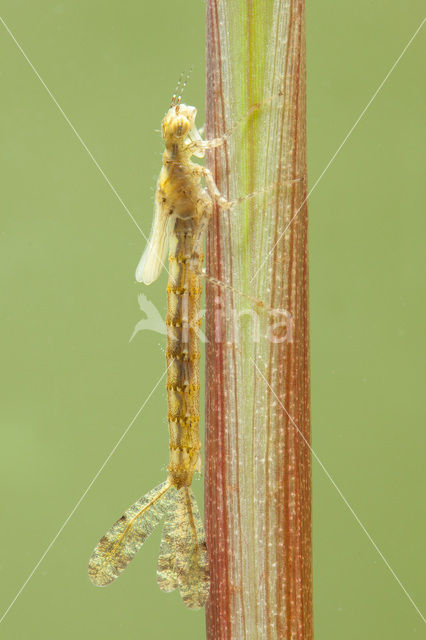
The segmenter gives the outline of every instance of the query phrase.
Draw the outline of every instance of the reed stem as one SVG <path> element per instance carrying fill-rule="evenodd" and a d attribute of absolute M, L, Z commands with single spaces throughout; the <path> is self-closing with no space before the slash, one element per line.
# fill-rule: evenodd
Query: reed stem
<path fill-rule="evenodd" d="M 231 200 L 253 193 L 228 212 L 217 211 L 208 233 L 207 264 L 209 274 L 232 285 L 236 290 L 207 285 L 207 301 L 206 428 L 206 525 L 212 577 L 212 585 L 207 610 L 207 640 L 312 640 L 311 481 L 307 248 L 306 111 L 304 0 L 207 0 L 207 138 L 231 132 L 225 144 L 210 153 L 207 162 L 222 193 Z M 237 289 L 264 302 L 274 313 L 263 310 L 236 293 Z M 259 102 L 260 106 L 245 117 L 250 108 Z"/>

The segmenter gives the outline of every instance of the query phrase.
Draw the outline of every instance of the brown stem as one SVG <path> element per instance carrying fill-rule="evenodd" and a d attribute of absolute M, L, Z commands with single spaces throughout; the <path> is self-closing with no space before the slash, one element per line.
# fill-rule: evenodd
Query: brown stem
<path fill-rule="evenodd" d="M 224 146 L 208 153 L 208 164 L 222 193 L 231 201 L 251 192 L 258 195 L 241 202 L 229 212 L 217 211 L 209 231 L 207 266 L 210 275 L 235 287 L 228 289 L 207 285 L 206 442 L 206 523 L 212 578 L 211 592 L 207 608 L 207 640 L 312 640 L 311 481 L 308 312 L 305 65 L 304 0 L 207 0 L 207 132 L 209 139 L 233 131 Z M 254 309 L 237 290 L 264 301 L 267 309 L 283 309 L 277 316 Z M 257 103 L 261 103 L 246 120 L 242 117 Z"/>

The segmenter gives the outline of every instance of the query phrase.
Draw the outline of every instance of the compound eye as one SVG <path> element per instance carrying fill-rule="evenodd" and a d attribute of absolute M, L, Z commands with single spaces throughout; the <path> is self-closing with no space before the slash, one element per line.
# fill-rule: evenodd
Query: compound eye
<path fill-rule="evenodd" d="M 174 119 L 172 126 L 172 136 L 179 138 L 186 136 L 190 128 L 190 124 L 188 120 L 185 116 L 179 116 Z"/>

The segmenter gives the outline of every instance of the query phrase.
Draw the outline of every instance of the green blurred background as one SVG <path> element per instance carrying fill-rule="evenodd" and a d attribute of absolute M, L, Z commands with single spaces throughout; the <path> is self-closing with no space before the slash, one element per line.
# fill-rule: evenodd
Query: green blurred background
<path fill-rule="evenodd" d="M 136 298 L 143 290 L 163 314 L 165 276 L 148 290 L 134 283 L 134 270 L 144 245 L 142 236 L 4 27 L 0 25 L 1 238 L 2 344 L 0 487 L 1 498 L 0 595 L 4 612 L 165 369 L 163 335 L 142 331 L 129 343 L 135 324 L 144 317 Z M 424 332 L 422 276 L 425 223 L 422 202 L 424 175 L 424 68 L 426 32 L 424 27 L 314 192 L 310 201 L 310 238 L 313 447 L 417 604 L 424 605 L 424 430 L 421 422 Z M 146 235 L 150 230 L 155 183 L 161 160 L 160 122 L 181 71 L 194 66 L 184 99 L 199 107 L 201 124 L 204 117 L 204 3 L 200 0 L 154 2 L 82 0 L 1 0 L 1 15 Z M 93 588 L 86 575 L 87 560 L 95 543 L 125 507 L 164 478 L 168 452 L 164 387 L 161 383 L 0 626 L 3 638 L 204 639 L 204 614 L 185 610 L 177 594 L 163 595 L 154 583 L 159 531 L 119 580 L 107 589 Z M 343 3 L 327 0 L 307 6 L 309 178 L 312 186 L 423 18 L 421 0 Z M 315 637 L 325 640 L 422 637 L 423 622 L 319 466 L 314 462 Z"/>

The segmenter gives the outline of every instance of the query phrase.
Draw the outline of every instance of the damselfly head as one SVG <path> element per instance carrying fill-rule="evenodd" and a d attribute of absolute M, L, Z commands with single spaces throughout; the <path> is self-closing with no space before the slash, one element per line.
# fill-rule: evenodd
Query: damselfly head
<path fill-rule="evenodd" d="M 177 104 L 172 105 L 163 119 L 162 124 L 162 133 L 163 137 L 166 142 L 175 142 L 180 139 L 184 139 L 188 137 L 192 138 L 195 134 L 196 128 L 195 121 L 197 110 L 195 107 L 187 105 L 177 101 Z"/>

